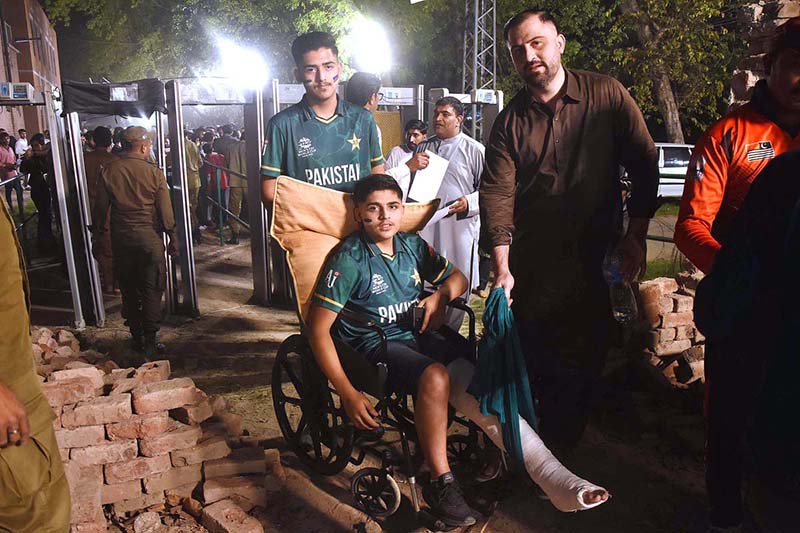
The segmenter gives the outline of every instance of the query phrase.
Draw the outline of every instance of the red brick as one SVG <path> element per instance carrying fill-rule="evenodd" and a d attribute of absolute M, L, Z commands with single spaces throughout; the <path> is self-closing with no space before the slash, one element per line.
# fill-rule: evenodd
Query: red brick
<path fill-rule="evenodd" d="M 120 368 L 118 364 L 115 361 L 111 360 L 107 360 L 102 363 L 101 367 L 105 374 L 109 374 L 114 370 L 116 370 Z"/>
<path fill-rule="evenodd" d="M 72 332 L 68 330 L 63 329 L 56 332 L 55 338 L 59 346 L 67 346 L 71 347 L 73 351 L 78 352 L 80 351 L 80 344 L 77 338 Z"/>
<path fill-rule="evenodd" d="M 198 486 L 197 482 L 191 483 L 165 490 L 165 494 L 169 497 L 177 497 L 180 499 L 187 498 L 191 498 L 195 490 Z"/>
<path fill-rule="evenodd" d="M 694 335 L 695 329 L 693 324 L 688 325 L 681 325 L 676 328 L 676 340 L 691 339 Z"/>
<path fill-rule="evenodd" d="M 227 431 L 228 435 L 236 437 L 243 434 L 243 418 L 241 415 L 233 413 L 224 413 L 219 418 Z"/>
<path fill-rule="evenodd" d="M 123 421 L 132 417 L 131 403 L 129 394 L 113 396 L 102 397 L 80 403 L 73 408 L 66 407 L 62 414 L 62 426 L 69 428 L 91 425 L 109 424 Z"/>
<path fill-rule="evenodd" d="M 150 458 L 140 457 L 127 461 L 104 465 L 105 481 L 109 484 L 114 484 L 143 478 L 165 472 L 172 467 L 168 456 L 164 455 Z"/>
<path fill-rule="evenodd" d="M 65 463 L 69 461 L 70 449 L 66 448 L 59 448 L 59 454 L 63 463 Z"/>
<path fill-rule="evenodd" d="M 101 494 L 102 504 L 109 504 L 119 502 L 125 500 L 138 498 L 144 495 L 141 481 L 139 478 L 125 482 L 112 484 L 103 484 Z"/>
<path fill-rule="evenodd" d="M 161 412 L 142 415 L 134 415 L 126 421 L 113 424 L 109 424 L 106 426 L 108 437 L 111 440 L 138 438 L 142 439 L 156 436 L 165 432 L 170 428 L 171 422 L 166 412 Z"/>
<path fill-rule="evenodd" d="M 70 533 L 107 533 L 108 529 L 108 526 L 104 518 L 103 518 L 96 521 L 79 523 L 80 524 L 72 524 L 70 528 Z"/>
<path fill-rule="evenodd" d="M 70 454 L 71 462 L 83 465 L 96 465 L 114 463 L 125 461 L 133 459 L 137 456 L 137 445 L 135 440 L 127 440 L 123 441 L 108 442 L 100 445 L 71 449 Z"/>
<path fill-rule="evenodd" d="M 211 437 L 199 442 L 194 447 L 172 451 L 171 456 L 172 464 L 177 467 L 196 464 L 226 457 L 231 451 L 224 437 Z"/>
<path fill-rule="evenodd" d="M 112 387 L 108 395 L 116 395 L 120 394 L 129 393 L 142 384 L 140 380 L 136 378 L 124 378 L 116 380 L 112 383 Z"/>
<path fill-rule="evenodd" d="M 55 354 L 54 359 L 59 356 L 67 358 L 67 361 L 63 364 L 66 365 L 70 361 L 76 359 L 78 356 L 78 352 L 74 350 L 69 346 L 59 346 L 54 350 Z"/>
<path fill-rule="evenodd" d="M 652 330 L 647 333 L 647 347 L 653 349 L 660 344 L 669 342 L 675 340 L 677 332 L 676 328 L 669 328 Z"/>
<path fill-rule="evenodd" d="M 164 492 L 159 493 L 151 494 L 146 494 L 140 497 L 119 502 L 113 503 L 114 512 L 118 515 L 123 515 L 130 512 L 148 508 L 148 507 L 164 502 Z"/>
<path fill-rule="evenodd" d="M 55 382 L 50 382 L 42 384 L 41 388 L 44 395 L 51 407 L 61 407 L 68 404 L 74 404 L 83 401 L 89 400 L 95 397 L 96 393 L 94 385 L 90 379 L 84 378 L 76 378 Z"/>
<path fill-rule="evenodd" d="M 95 368 L 94 366 L 88 363 L 81 360 L 75 360 L 66 364 L 64 367 L 65 370 L 70 370 L 82 368 Z"/>
<path fill-rule="evenodd" d="M 239 448 L 230 453 L 227 457 L 220 459 L 206 461 L 203 466 L 205 479 L 210 479 L 224 477 L 236 476 L 246 474 L 264 474 L 267 470 L 267 466 L 264 453 L 260 449 L 252 448 Z"/>
<path fill-rule="evenodd" d="M 43 351 L 39 345 L 33 343 L 32 347 L 32 351 L 35 364 L 39 365 L 44 363 Z"/>
<path fill-rule="evenodd" d="M 146 363 L 137 369 L 136 368 L 135 377 L 139 379 L 142 383 L 151 383 L 168 380 L 171 372 L 170 362 L 167 360 L 160 360 Z"/>
<path fill-rule="evenodd" d="M 135 372 L 135 368 L 127 368 L 123 369 L 113 369 L 108 373 L 104 377 L 104 381 L 105 385 L 109 385 L 119 380 L 124 379 L 132 378 Z"/>
<path fill-rule="evenodd" d="M 218 417 L 220 416 L 229 410 L 229 405 L 228 407 L 227 400 L 222 396 L 213 396 L 209 398 L 212 409 L 214 416 Z"/>
<path fill-rule="evenodd" d="M 178 487 L 192 483 L 199 483 L 202 479 L 201 464 L 193 465 L 171 469 L 161 474 L 148 477 L 144 479 L 144 488 L 146 493 L 151 493 L 161 491 Z"/>
<path fill-rule="evenodd" d="M 268 449 L 264 451 L 264 458 L 269 472 L 275 475 L 284 482 L 287 478 L 287 475 L 281 461 L 280 451 L 276 449 Z"/>
<path fill-rule="evenodd" d="M 187 513 L 196 518 L 200 518 L 202 514 L 203 507 L 200 502 L 190 497 L 188 497 L 183 500 L 183 510 Z"/>
<path fill-rule="evenodd" d="M 689 296 L 678 294 L 670 294 L 669 297 L 673 303 L 673 307 L 672 311 L 680 313 L 681 312 L 692 311 L 693 307 L 694 299 Z"/>
<path fill-rule="evenodd" d="M 44 327 L 32 327 L 31 330 L 31 342 L 34 344 L 39 344 L 46 343 L 55 336 L 54 335 L 53 331 L 48 328 Z"/>
<path fill-rule="evenodd" d="M 175 419 L 187 424 L 193 425 L 197 425 L 213 416 L 213 412 L 209 401 L 206 399 L 200 401 L 197 405 L 191 406 L 184 406 L 170 411 L 170 416 Z"/>
<path fill-rule="evenodd" d="M 674 313 L 668 313 L 663 315 L 661 321 L 661 327 L 664 328 L 676 327 L 682 325 L 688 325 L 693 323 L 693 312 L 689 311 L 688 312 Z"/>
<path fill-rule="evenodd" d="M 83 466 L 73 461 L 64 464 L 65 475 L 69 485 L 72 510 L 71 523 L 92 522 L 102 517 L 101 497 L 102 479 L 102 466 Z"/>
<path fill-rule="evenodd" d="M 193 427 L 182 424 L 176 421 L 172 421 L 174 426 L 167 432 L 161 435 L 140 440 L 140 451 L 143 456 L 151 457 L 168 453 L 175 450 L 179 450 L 195 446 L 202 434 L 200 427 Z"/>
<path fill-rule="evenodd" d="M 676 292 L 679 288 L 678 282 L 672 278 L 661 277 L 643 282 L 639 284 L 640 293 L 643 290 L 653 290 L 649 288 L 655 288 L 662 296 L 668 294 Z"/>
<path fill-rule="evenodd" d="M 687 361 L 697 361 L 704 360 L 705 350 L 705 345 L 696 345 L 687 350 L 686 357 Z"/>
<path fill-rule="evenodd" d="M 263 533 L 264 529 L 257 519 L 248 515 L 230 499 L 225 499 L 207 507 L 203 511 L 202 525 L 208 529 L 211 533 Z"/>
<path fill-rule="evenodd" d="M 172 409 L 187 405 L 194 405 L 197 401 L 196 389 L 192 380 L 188 378 L 179 378 L 170 380 L 144 384 L 136 388 L 133 392 L 133 403 L 136 412 L 141 414 Z"/>
<path fill-rule="evenodd" d="M 671 355 L 678 354 L 690 348 L 691 346 L 691 341 L 687 339 L 661 343 L 655 347 L 655 353 L 660 356 Z"/>
<path fill-rule="evenodd" d="M 95 426 L 86 426 L 73 429 L 60 429 L 54 432 L 59 448 L 77 448 L 102 444 L 105 440 L 105 428 L 100 424 Z"/>
<path fill-rule="evenodd" d="M 246 498 L 254 505 L 263 507 L 266 506 L 266 491 L 263 485 L 263 477 L 256 477 L 234 476 L 232 477 L 218 478 L 206 480 L 203 485 L 203 499 L 206 504 L 215 502 L 230 497 L 234 494 Z"/>

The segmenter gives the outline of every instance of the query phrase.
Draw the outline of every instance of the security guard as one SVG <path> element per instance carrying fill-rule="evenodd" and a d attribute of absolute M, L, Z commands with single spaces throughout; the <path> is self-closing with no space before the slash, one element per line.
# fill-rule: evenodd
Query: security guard
<path fill-rule="evenodd" d="M 154 354 L 159 347 L 156 338 L 162 314 L 161 302 L 166 280 L 166 271 L 162 233 L 169 235 L 168 252 L 176 256 L 175 220 L 164 174 L 157 166 L 146 161 L 153 143 L 147 129 L 139 126 L 130 126 L 121 134 L 123 150 L 120 158 L 103 166 L 93 220 L 93 254 L 102 253 L 103 237 L 106 231 L 106 213 L 111 210 L 111 230 L 115 275 L 122 293 L 122 314 L 132 334 L 134 349 L 148 356 Z"/>
<path fill-rule="evenodd" d="M 69 531 L 70 513 L 70 495 L 52 424 L 53 412 L 42 394 L 38 378 L 35 372 L 31 345 L 28 295 L 29 291 L 21 250 L 15 235 L 13 222 L 4 202 L 0 199 L 0 530 L 21 533 L 57 532 L 62 533 Z"/>

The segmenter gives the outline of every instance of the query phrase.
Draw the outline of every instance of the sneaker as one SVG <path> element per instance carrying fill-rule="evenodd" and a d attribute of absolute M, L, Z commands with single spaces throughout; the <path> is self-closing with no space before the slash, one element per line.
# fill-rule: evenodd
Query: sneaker
<path fill-rule="evenodd" d="M 143 339 L 143 346 L 142 353 L 147 357 L 152 357 L 158 354 L 163 353 L 165 349 L 165 345 L 159 342 L 154 335 L 145 335 Z"/>
<path fill-rule="evenodd" d="M 239 241 L 238 236 L 233 236 L 227 241 L 227 244 L 236 245 L 240 244 L 239 243 Z"/>
<path fill-rule="evenodd" d="M 208 229 L 209 228 L 205 225 L 200 225 L 198 228 L 199 230 L 204 231 Z"/>
<path fill-rule="evenodd" d="M 476 523 L 475 513 L 466 503 L 458 483 L 451 472 L 447 472 L 438 478 L 423 486 L 423 495 L 430 508 L 430 512 L 449 526 L 458 527 L 469 526 Z"/>

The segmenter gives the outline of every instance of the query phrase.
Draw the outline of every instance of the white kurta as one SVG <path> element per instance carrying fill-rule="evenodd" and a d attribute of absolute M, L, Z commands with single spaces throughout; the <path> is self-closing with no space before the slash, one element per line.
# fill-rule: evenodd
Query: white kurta
<path fill-rule="evenodd" d="M 406 162 L 411 159 L 413 152 L 405 149 L 403 146 L 395 146 L 390 151 L 386 158 L 386 170 L 394 168 Z"/>
<path fill-rule="evenodd" d="M 445 257 L 466 276 L 469 282 L 467 291 L 462 297 L 468 301 L 472 289 L 479 285 L 478 252 L 478 243 L 480 231 L 479 198 L 480 177 L 484 166 L 484 145 L 463 133 L 448 139 L 432 139 L 425 142 L 423 148 L 438 154 L 449 161 L 445 175 L 437 195 L 441 200 L 442 207 L 464 196 L 468 203 L 468 210 L 448 217 L 424 228 L 419 234 L 439 253 Z M 448 308 L 447 323 L 457 332 L 464 318 L 464 312 Z"/>

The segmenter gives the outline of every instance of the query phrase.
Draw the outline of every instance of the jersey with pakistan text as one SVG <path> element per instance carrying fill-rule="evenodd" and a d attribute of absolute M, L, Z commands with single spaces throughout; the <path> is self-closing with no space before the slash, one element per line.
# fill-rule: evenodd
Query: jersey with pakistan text
<path fill-rule="evenodd" d="M 312 299 L 313 303 L 338 313 L 345 308 L 381 325 L 388 340 L 413 340 L 410 322 L 403 321 L 409 308 L 419 303 L 425 281 L 437 286 L 453 273 L 453 266 L 416 234 L 397 233 L 394 238 L 394 255 L 390 256 L 381 252 L 377 245 L 362 231 L 357 231 L 346 238 L 332 253 L 326 263 Z M 354 324 L 343 318 L 338 320 L 334 328 L 335 335 L 361 352 L 368 352 L 379 344 L 379 336 L 369 329 Z"/>
<path fill-rule="evenodd" d="M 318 117 L 307 103 L 305 97 L 300 102 L 275 115 L 268 124 L 262 156 L 261 174 L 269 179 L 284 175 L 322 187 L 351 193 L 356 182 L 370 174 L 373 166 L 384 164 L 375 121 L 371 114 L 363 109 L 339 98 L 335 114 L 329 120 Z"/>

